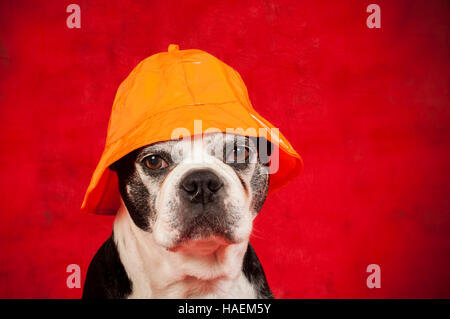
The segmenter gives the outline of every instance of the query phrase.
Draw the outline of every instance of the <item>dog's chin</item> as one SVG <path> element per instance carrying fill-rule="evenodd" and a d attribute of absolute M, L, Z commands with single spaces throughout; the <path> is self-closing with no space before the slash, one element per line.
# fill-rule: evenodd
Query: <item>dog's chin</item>
<path fill-rule="evenodd" d="M 206 236 L 204 237 L 200 237 L 193 239 L 182 239 L 176 244 L 168 250 L 172 252 L 177 253 L 188 255 L 195 255 L 202 256 L 211 255 L 215 253 L 219 250 L 237 242 L 228 240 L 222 236 Z"/>

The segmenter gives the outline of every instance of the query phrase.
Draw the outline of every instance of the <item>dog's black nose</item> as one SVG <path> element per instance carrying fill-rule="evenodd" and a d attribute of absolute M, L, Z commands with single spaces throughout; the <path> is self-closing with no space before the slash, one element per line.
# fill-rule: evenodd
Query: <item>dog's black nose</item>
<path fill-rule="evenodd" d="M 214 200 L 214 195 L 223 187 L 223 183 L 217 175 L 212 172 L 208 170 L 197 170 L 185 177 L 182 181 L 180 185 L 181 189 L 185 192 L 191 202 L 196 203 L 201 203 L 205 204 Z"/>

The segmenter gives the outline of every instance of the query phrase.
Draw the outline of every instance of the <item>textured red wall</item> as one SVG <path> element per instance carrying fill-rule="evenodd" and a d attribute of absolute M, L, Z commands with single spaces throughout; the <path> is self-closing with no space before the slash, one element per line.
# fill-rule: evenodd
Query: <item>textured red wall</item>
<path fill-rule="evenodd" d="M 80 297 L 81 289 L 66 288 L 66 265 L 80 264 L 84 276 L 90 259 L 111 231 L 113 218 L 81 213 L 79 207 L 92 172 L 102 151 L 110 109 L 118 85 L 141 59 L 166 49 L 169 43 L 178 43 L 182 49 L 195 48 L 206 50 L 236 68 L 246 81 L 254 107 L 280 129 L 304 158 L 305 168 L 301 176 L 284 189 L 270 197 L 256 221 L 253 241 L 276 297 L 298 298 L 309 297 L 450 297 L 450 240 L 449 161 L 450 157 L 449 62 L 449 1 L 374 1 L 381 6 L 381 29 L 368 29 L 366 8 L 372 1 L 88 1 L 74 0 L 81 7 L 82 29 L 67 29 L 66 22 L 68 1 L 4 1 L 0 1 L 0 188 L 0 297 Z M 371 289 L 366 286 L 366 266 L 373 263 L 381 265 L 381 289 Z"/>

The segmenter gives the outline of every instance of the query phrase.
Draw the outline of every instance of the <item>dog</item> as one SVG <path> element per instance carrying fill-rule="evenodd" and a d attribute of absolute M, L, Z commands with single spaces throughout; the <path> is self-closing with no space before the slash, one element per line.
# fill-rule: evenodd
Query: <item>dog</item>
<path fill-rule="evenodd" d="M 273 145 L 265 139 L 218 132 L 180 139 L 159 142 L 139 148 L 112 164 L 110 168 L 117 173 L 121 198 L 121 204 L 114 221 L 112 234 L 95 254 L 89 266 L 83 290 L 83 298 L 273 298 L 260 262 L 249 241 L 253 221 L 263 206 L 269 187 L 269 161 Z"/>

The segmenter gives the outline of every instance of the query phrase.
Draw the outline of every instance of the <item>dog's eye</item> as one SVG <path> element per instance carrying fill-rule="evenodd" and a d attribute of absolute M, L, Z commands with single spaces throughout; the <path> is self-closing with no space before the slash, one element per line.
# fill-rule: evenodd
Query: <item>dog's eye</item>
<path fill-rule="evenodd" d="M 248 160 L 250 153 L 249 149 L 246 147 L 240 146 L 236 146 L 234 149 L 227 154 L 226 162 L 229 163 L 244 163 Z"/>
<path fill-rule="evenodd" d="M 156 155 L 150 155 L 144 159 L 144 162 L 147 167 L 154 170 L 159 169 L 161 169 L 167 167 L 168 165 L 162 158 Z"/>

